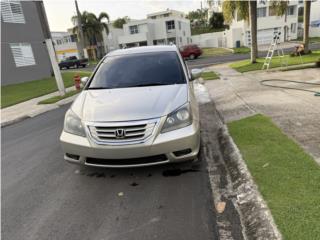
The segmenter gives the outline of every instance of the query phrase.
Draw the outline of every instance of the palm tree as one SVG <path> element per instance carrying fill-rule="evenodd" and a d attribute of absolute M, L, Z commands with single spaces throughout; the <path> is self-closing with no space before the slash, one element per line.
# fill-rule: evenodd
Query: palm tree
<path fill-rule="evenodd" d="M 309 52 L 309 33 L 310 21 L 310 17 L 311 1 L 304 1 L 304 32 L 303 41 L 304 47 L 304 51 L 307 55 Z"/>
<path fill-rule="evenodd" d="M 97 53 L 98 57 L 102 57 L 101 49 L 98 47 L 98 43 L 102 42 L 103 38 L 102 36 L 102 32 L 105 28 L 105 30 L 107 34 L 109 33 L 109 29 L 107 24 L 109 21 L 109 16 L 106 12 L 101 12 L 98 17 L 93 13 L 92 13 L 85 11 L 80 15 L 81 19 L 82 27 L 84 37 L 83 41 L 85 46 L 90 46 L 94 48 Z M 76 23 L 77 23 L 77 16 L 73 16 L 72 19 L 71 19 L 75 26 L 73 29 L 73 33 L 77 34 L 79 38 L 79 29 Z M 104 21 L 103 20 L 107 20 L 107 23 Z M 95 54 L 94 53 L 94 58 L 96 58 Z"/>
<path fill-rule="evenodd" d="M 236 17 L 241 20 L 246 20 L 244 21 L 250 22 L 251 38 L 251 63 L 256 63 L 256 60 L 258 51 L 257 42 L 257 2 L 255 1 L 233 1 L 227 0 L 229 1 L 224 1 L 222 7 L 224 18 L 226 22 L 226 23 L 231 24 L 235 17 Z M 235 13 L 237 13 L 237 17 L 236 15 Z"/>
<path fill-rule="evenodd" d="M 257 55 L 258 51 L 257 40 L 257 1 L 249 1 L 249 9 L 250 21 L 251 39 L 251 63 L 256 63 Z"/>

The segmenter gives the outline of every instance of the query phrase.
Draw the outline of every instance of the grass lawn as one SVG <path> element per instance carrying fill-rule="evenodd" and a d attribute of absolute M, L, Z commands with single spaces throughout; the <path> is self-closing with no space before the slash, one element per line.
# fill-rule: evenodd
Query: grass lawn
<path fill-rule="evenodd" d="M 304 152 L 302 148 L 280 131 L 280 129 L 274 125 L 270 119 L 261 115 L 255 115 L 255 116 L 229 123 L 228 125 L 230 133 L 239 148 L 252 176 L 257 184 L 260 192 L 271 210 L 273 216 L 278 227 L 285 239 L 299 239 L 304 240 L 319 239 L 320 233 L 320 168 L 312 158 Z"/>
<path fill-rule="evenodd" d="M 235 54 L 241 54 L 250 53 L 251 49 L 247 47 L 242 46 L 244 47 L 234 48 L 233 49 Z"/>
<path fill-rule="evenodd" d="M 5 86 L 1 86 L 1 108 L 3 108 L 37 97 L 51 93 L 57 91 L 56 81 L 54 77 L 50 77 L 44 79 L 31 81 L 18 84 L 14 84 Z M 76 73 L 74 72 L 66 72 L 61 74 L 64 81 L 65 87 L 69 87 L 75 84 L 73 78 Z M 90 73 L 78 72 L 81 77 L 90 75 Z"/>
<path fill-rule="evenodd" d="M 72 96 L 78 93 L 80 93 L 80 91 L 78 90 L 73 90 L 68 92 L 63 96 L 55 96 L 44 100 L 39 102 L 38 104 L 52 104 L 57 102 L 61 100 Z"/>
<path fill-rule="evenodd" d="M 250 59 L 245 60 L 236 62 L 229 65 L 229 66 L 238 71 L 242 73 L 245 72 L 257 70 L 261 70 L 265 59 L 263 58 L 257 58 L 257 63 L 253 64 L 250 63 Z M 320 57 L 320 52 L 318 49 L 317 51 L 313 51 L 313 53 L 312 54 L 304 55 L 302 56 L 303 62 L 304 63 L 309 63 L 316 62 Z M 291 57 L 287 55 L 285 55 L 284 60 L 288 59 L 288 66 L 301 64 L 301 62 L 300 57 Z M 270 68 L 281 67 L 280 61 L 278 56 L 275 56 L 272 60 L 270 67 Z"/>
<path fill-rule="evenodd" d="M 232 54 L 231 50 L 230 50 L 223 48 L 202 48 L 203 54 L 200 56 L 204 57 L 215 56 L 219 56 L 223 55 Z"/>
<path fill-rule="evenodd" d="M 201 77 L 205 80 L 212 80 L 219 79 L 219 77 L 215 72 L 211 71 L 209 72 L 202 72 Z"/>

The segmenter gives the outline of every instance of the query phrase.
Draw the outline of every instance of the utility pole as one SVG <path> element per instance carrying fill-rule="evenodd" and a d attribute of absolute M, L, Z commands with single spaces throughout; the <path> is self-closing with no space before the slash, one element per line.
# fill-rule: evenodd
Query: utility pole
<path fill-rule="evenodd" d="M 75 0 L 75 3 L 77 15 L 77 24 L 80 37 L 79 42 L 80 48 L 80 52 L 81 58 L 84 58 L 84 36 L 82 26 L 81 18 L 81 14 L 79 10 L 77 0 Z"/>
<path fill-rule="evenodd" d="M 55 51 L 53 46 L 52 41 L 51 39 L 45 39 L 45 41 L 48 51 L 50 59 L 54 73 L 58 88 L 59 92 L 61 96 L 65 95 L 65 89 L 63 80 L 61 74 L 56 58 Z"/>

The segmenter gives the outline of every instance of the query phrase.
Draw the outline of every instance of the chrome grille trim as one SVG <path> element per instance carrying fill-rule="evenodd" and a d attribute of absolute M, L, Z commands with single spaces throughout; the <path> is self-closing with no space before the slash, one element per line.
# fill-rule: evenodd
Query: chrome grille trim
<path fill-rule="evenodd" d="M 152 119 L 150 120 L 137 121 L 121 122 L 90 122 L 86 123 L 88 132 L 91 138 L 95 143 L 103 145 L 119 145 L 132 144 L 143 143 L 152 136 L 159 122 L 159 119 Z M 117 138 L 116 134 L 116 130 L 118 130 L 123 128 L 125 136 L 121 138 Z"/>

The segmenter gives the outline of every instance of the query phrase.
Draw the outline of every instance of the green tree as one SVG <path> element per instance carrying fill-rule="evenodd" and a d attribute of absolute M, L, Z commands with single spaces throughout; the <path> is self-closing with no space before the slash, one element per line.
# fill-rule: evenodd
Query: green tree
<path fill-rule="evenodd" d="M 311 1 L 304 1 L 304 34 L 303 36 L 304 50 L 306 54 L 309 53 L 309 33 L 310 21 L 310 17 Z"/>
<path fill-rule="evenodd" d="M 98 57 L 102 57 L 102 53 L 100 48 L 97 45 L 103 41 L 102 32 L 105 28 L 107 34 L 109 33 L 109 29 L 107 24 L 109 21 L 109 16 L 106 12 L 101 12 L 98 17 L 93 13 L 92 13 L 85 11 L 81 14 L 82 31 L 83 30 L 84 37 L 83 41 L 85 46 L 94 46 L 95 49 L 97 53 Z M 73 29 L 73 33 L 78 35 L 79 38 L 79 29 L 77 25 L 77 16 L 73 16 L 71 19 L 74 25 L 75 25 Z"/>
<path fill-rule="evenodd" d="M 209 20 L 209 24 L 211 28 L 216 29 L 220 29 L 224 28 L 224 18 L 222 13 L 217 12 L 213 12 L 213 13 Z"/>
<path fill-rule="evenodd" d="M 122 29 L 124 24 L 125 24 L 130 21 L 130 18 L 128 16 L 124 16 L 126 17 L 116 19 L 113 23 L 114 24 L 112 24 L 114 28 L 118 28 Z"/>
<path fill-rule="evenodd" d="M 192 11 L 187 14 L 186 18 L 190 20 L 191 25 L 196 26 L 200 26 L 204 27 L 207 26 L 207 23 L 208 9 L 197 9 L 196 11 Z"/>
<path fill-rule="evenodd" d="M 233 1 L 227 0 L 223 2 L 222 9 L 224 18 L 227 23 L 231 24 L 233 20 L 237 17 L 238 20 L 244 20 L 249 22 L 250 24 L 251 36 L 251 63 L 256 63 L 257 53 L 258 53 L 257 40 L 257 2 L 255 1 Z"/>

